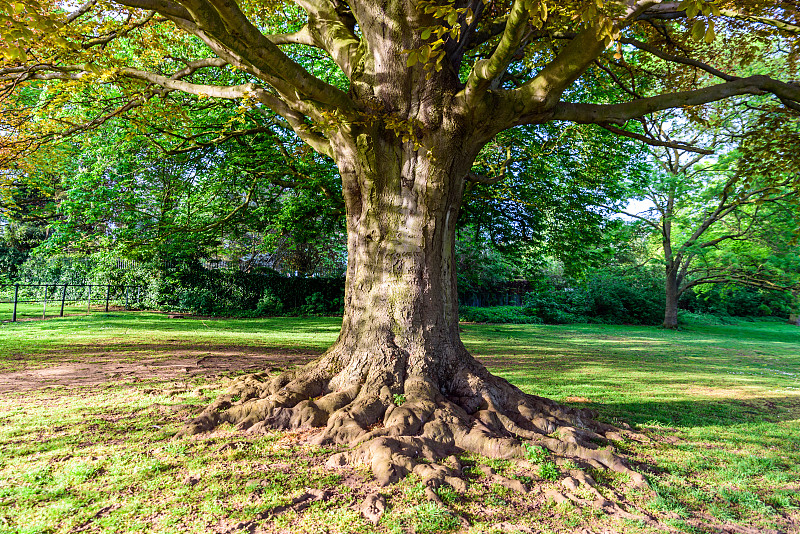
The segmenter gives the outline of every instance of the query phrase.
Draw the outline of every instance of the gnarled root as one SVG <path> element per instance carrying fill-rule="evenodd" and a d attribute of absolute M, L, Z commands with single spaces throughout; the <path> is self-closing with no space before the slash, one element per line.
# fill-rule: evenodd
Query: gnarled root
<path fill-rule="evenodd" d="M 619 437 L 619 429 L 596 422 L 592 411 L 565 407 L 547 399 L 526 394 L 506 381 L 490 374 L 467 354 L 461 366 L 449 377 L 446 389 L 427 376 L 411 375 L 399 382 L 397 374 L 383 370 L 367 373 L 363 380 L 353 381 L 327 370 L 333 367 L 325 357 L 298 370 L 271 377 L 262 373 L 236 379 L 230 388 L 184 429 L 184 435 L 208 431 L 225 421 L 249 432 L 279 429 L 325 428 L 313 438 L 317 444 L 345 444 L 351 448 L 330 457 L 330 466 L 360 463 L 369 464 L 379 484 L 388 485 L 411 473 L 417 474 L 432 487 L 446 482 L 462 492 L 466 487 L 457 456 L 466 451 L 493 458 L 525 459 L 527 446 L 541 446 L 557 457 L 570 459 L 577 464 L 626 474 L 633 485 L 642 486 L 645 480 L 607 445 L 607 434 Z"/>

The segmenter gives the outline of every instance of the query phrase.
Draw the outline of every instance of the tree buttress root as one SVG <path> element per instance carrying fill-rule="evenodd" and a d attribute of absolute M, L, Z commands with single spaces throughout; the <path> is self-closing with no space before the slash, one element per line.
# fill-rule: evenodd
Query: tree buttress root
<path fill-rule="evenodd" d="M 318 361 L 274 377 L 261 372 L 235 379 L 226 392 L 187 425 L 180 434 L 187 435 L 210 431 L 222 423 L 234 424 L 238 430 L 250 432 L 325 427 L 311 439 L 318 445 L 348 445 L 348 450 L 330 456 L 327 465 L 333 467 L 354 464 L 369 464 L 378 484 L 390 485 L 411 473 L 418 475 L 429 488 L 428 495 L 431 500 L 438 500 L 431 489 L 446 483 L 461 493 L 467 489 L 458 456 L 465 452 L 530 464 L 526 457 L 531 447 L 543 447 L 556 458 L 572 460 L 578 466 L 623 473 L 634 487 L 646 487 L 645 477 L 632 469 L 608 444 L 612 440 L 640 438 L 637 434 L 595 421 L 597 414 L 590 410 L 566 407 L 548 399 L 526 394 L 505 380 L 490 374 L 473 359 L 451 377 L 458 395 L 444 395 L 432 378 L 409 376 L 400 386 L 390 373 L 348 384 L 339 374 L 327 373 L 324 357 Z M 571 501 L 579 505 L 591 505 L 613 515 L 656 523 L 650 515 L 632 514 L 619 504 L 622 498 L 609 501 L 597 490 L 595 481 L 581 469 L 572 469 L 562 483 L 564 490 L 551 490 L 548 495 L 557 502 Z M 498 481 L 523 492 L 525 486 L 512 478 Z"/>

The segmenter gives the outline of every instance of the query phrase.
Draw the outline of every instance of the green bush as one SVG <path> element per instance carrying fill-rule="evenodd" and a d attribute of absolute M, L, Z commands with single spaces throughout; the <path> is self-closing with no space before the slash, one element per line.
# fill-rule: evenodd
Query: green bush
<path fill-rule="evenodd" d="M 324 295 L 320 292 L 316 292 L 305 298 L 305 304 L 298 309 L 301 315 L 307 315 L 311 316 L 324 314 L 328 307 L 325 301 Z"/>
<path fill-rule="evenodd" d="M 7 247 L 0 243 L 0 284 L 10 283 L 17 278 L 18 270 L 27 258 L 27 253 L 23 253 L 12 247 Z"/>
<path fill-rule="evenodd" d="M 791 292 L 785 291 L 773 291 L 737 286 L 713 285 L 706 285 L 693 288 L 682 295 L 679 304 L 682 309 L 699 314 L 711 314 L 719 316 L 750 317 L 763 317 L 772 316 L 787 318 L 791 312 L 792 302 Z"/>
<path fill-rule="evenodd" d="M 116 254 L 109 252 L 101 252 L 88 256 L 71 256 L 31 257 L 21 266 L 19 279 L 21 283 L 84 284 L 122 286 L 139 286 L 133 304 L 144 308 L 176 310 L 203 315 L 252 317 L 268 315 L 312 315 L 339 314 L 343 312 L 344 278 L 317 278 L 287 277 L 269 269 L 258 269 L 252 272 L 242 272 L 237 269 L 213 270 L 204 268 L 198 260 L 190 257 L 153 258 L 145 261 L 126 261 L 122 266 Z M 75 288 L 74 293 L 85 298 L 85 289 Z M 120 289 L 115 294 L 123 294 Z"/>
<path fill-rule="evenodd" d="M 188 270 L 175 276 L 183 290 L 179 303 L 182 308 L 195 314 L 251 317 L 267 315 L 320 315 L 341 313 L 343 308 L 344 280 L 340 278 L 317 278 L 285 277 L 273 271 L 264 271 L 247 273 L 236 270 L 207 270 L 202 268 L 198 270 Z"/>
<path fill-rule="evenodd" d="M 663 323 L 665 306 L 664 280 L 643 270 L 634 275 L 621 275 L 611 271 L 597 270 L 588 276 L 584 287 L 586 307 L 585 315 L 593 322 L 616 324 L 658 325 Z"/>
<path fill-rule="evenodd" d="M 645 271 L 632 275 L 621 274 L 609 269 L 590 271 L 584 280 L 576 281 L 561 281 L 557 283 L 550 279 L 544 278 L 539 280 L 534 284 L 535 290 L 525 295 L 523 299 L 523 306 L 527 314 L 540 318 L 544 322 L 550 324 L 564 324 L 586 322 L 594 322 L 614 324 L 630 324 L 659 325 L 663 320 L 665 302 L 663 280 Z"/>
<path fill-rule="evenodd" d="M 284 307 L 282 302 L 273 292 L 270 288 L 266 288 L 263 293 L 261 298 L 256 306 L 255 312 L 256 316 L 273 316 L 280 315 L 283 311 Z"/>
<path fill-rule="evenodd" d="M 566 324 L 588 322 L 584 315 L 587 311 L 584 300 L 585 293 L 580 291 L 576 294 L 573 289 L 565 290 L 559 290 L 553 287 L 540 289 L 539 291 L 526 294 L 523 299 L 523 307 L 528 314 L 538 317 L 543 322 L 549 324 Z"/>

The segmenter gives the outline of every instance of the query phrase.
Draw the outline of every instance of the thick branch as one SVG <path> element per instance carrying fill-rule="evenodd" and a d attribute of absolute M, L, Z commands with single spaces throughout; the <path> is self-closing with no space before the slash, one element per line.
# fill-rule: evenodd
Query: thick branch
<path fill-rule="evenodd" d="M 291 44 L 297 44 L 311 46 L 318 46 L 311 33 L 307 25 L 296 32 L 289 33 L 268 35 L 268 39 L 276 45 Z"/>
<path fill-rule="evenodd" d="M 739 10 L 731 9 L 721 9 L 720 11 L 723 16 L 768 25 L 780 30 L 795 34 L 800 36 L 800 26 L 789 22 L 777 19 L 746 14 Z"/>
<path fill-rule="evenodd" d="M 631 101 L 626 103 L 605 105 L 562 102 L 554 107 L 551 119 L 595 124 L 608 123 L 623 125 L 627 120 L 644 116 L 657 111 L 673 108 L 705 104 L 734 96 L 747 94 L 760 95 L 771 93 L 779 97 L 795 102 L 800 102 L 800 86 L 777 81 L 765 76 L 757 75 L 707 87 L 696 90 L 671 93 Z"/>
<path fill-rule="evenodd" d="M 184 63 L 186 67 L 172 74 L 170 78 L 175 80 L 183 78 L 192 74 L 200 69 L 214 67 L 220 68 L 228 64 L 224 59 L 218 58 L 210 58 L 193 61 L 183 61 L 177 58 L 173 58 Z"/>
<path fill-rule="evenodd" d="M 305 9 L 309 16 L 309 23 L 301 31 L 305 31 L 313 42 L 313 46 L 317 46 L 327 51 L 333 60 L 349 78 L 363 51 L 360 47 L 360 41 L 353 32 L 352 25 L 345 20 L 336 9 L 336 5 L 329 0 L 295 0 L 299 5 Z"/>
<path fill-rule="evenodd" d="M 155 11 L 171 19 L 180 19 L 188 22 L 192 22 L 192 18 L 190 12 L 184 7 L 178 3 L 167 0 L 119 0 L 120 4 L 149 11 Z"/>
<path fill-rule="evenodd" d="M 559 52 L 557 56 L 542 69 L 537 76 L 527 82 L 523 86 L 508 92 L 515 109 L 520 109 L 519 116 L 524 117 L 533 114 L 538 116 L 542 111 L 550 109 L 560 98 L 563 91 L 575 81 L 599 56 L 605 48 L 605 37 L 601 36 L 601 27 L 599 21 L 585 29 L 577 35 Z M 524 119 L 519 123 L 525 123 Z"/>
<path fill-rule="evenodd" d="M 301 139 L 318 152 L 329 157 L 333 157 L 333 149 L 328 138 L 313 130 L 305 121 L 303 114 L 293 109 L 285 102 L 278 97 L 265 90 L 261 89 L 255 92 L 256 99 L 271 110 L 282 117 L 287 121 L 288 125 Z"/>
<path fill-rule="evenodd" d="M 713 150 L 704 149 L 690 145 L 678 142 L 664 141 L 633 132 L 628 131 L 609 124 L 605 124 L 601 123 L 600 126 L 613 133 L 638 140 L 652 146 L 667 147 L 707 155 L 714 154 Z"/>
<path fill-rule="evenodd" d="M 737 9 L 724 8 L 719 10 L 719 14 L 725 17 L 768 25 L 780 30 L 795 34 L 800 34 L 800 26 L 794 23 L 774 18 L 751 15 Z M 665 20 L 670 20 L 686 18 L 686 11 L 681 8 L 681 2 L 662 2 L 650 8 L 638 17 L 641 20 L 650 20 L 654 19 Z"/>
<path fill-rule="evenodd" d="M 149 72 L 131 68 L 123 67 L 118 70 L 120 75 L 154 84 L 169 90 L 176 90 L 200 96 L 227 99 L 238 99 L 255 94 L 260 88 L 255 84 L 249 83 L 233 86 L 222 86 L 190 83 L 173 77 L 166 77 Z"/>
<path fill-rule="evenodd" d="M 623 44 L 628 44 L 662 59 L 674 63 L 682 64 L 694 67 L 709 73 L 726 81 L 734 81 L 736 77 L 729 75 L 702 62 L 697 60 L 667 53 L 652 45 L 632 38 L 622 38 L 618 41 Z"/>
<path fill-rule="evenodd" d="M 96 4 L 98 0 L 89 0 L 83 4 L 78 7 L 75 11 L 69 13 L 66 18 L 65 23 L 69 24 L 79 18 L 83 15 L 89 12 Z"/>
<path fill-rule="evenodd" d="M 515 0 L 505 24 L 503 34 L 494 52 L 489 58 L 477 61 L 470 72 L 466 87 L 467 101 L 473 101 L 481 96 L 488 88 L 492 80 L 504 73 L 518 49 L 528 28 L 529 13 L 527 0 Z"/>
<path fill-rule="evenodd" d="M 467 174 L 467 179 L 469 182 L 485 184 L 486 185 L 493 185 L 498 183 L 503 180 L 504 176 L 500 175 L 493 177 L 481 174 L 471 172 Z"/>
<path fill-rule="evenodd" d="M 182 7 L 164 0 L 118 0 L 121 4 L 159 12 L 173 20 L 181 27 L 203 39 L 212 49 L 229 62 L 249 71 L 274 87 L 286 99 L 299 103 L 305 99 L 328 108 L 346 112 L 353 109 L 353 103 L 345 93 L 315 77 L 287 56 L 258 29 L 241 11 L 235 3 L 222 0 L 184 0 Z"/>

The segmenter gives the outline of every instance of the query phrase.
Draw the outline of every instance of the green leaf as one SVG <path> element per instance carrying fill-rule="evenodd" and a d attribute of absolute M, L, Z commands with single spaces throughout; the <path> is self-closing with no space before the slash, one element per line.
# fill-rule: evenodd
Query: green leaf
<path fill-rule="evenodd" d="M 714 41 L 716 36 L 715 37 L 714 23 L 713 21 L 709 21 L 709 25 L 707 30 L 705 34 L 704 41 L 708 44 L 710 44 Z"/>
<path fill-rule="evenodd" d="M 419 60 L 417 52 L 413 50 L 409 52 L 409 53 L 407 61 L 407 67 L 412 67 L 417 64 Z"/>
<path fill-rule="evenodd" d="M 691 30 L 691 36 L 694 40 L 699 41 L 703 38 L 706 28 L 704 20 L 696 20 Z"/>
<path fill-rule="evenodd" d="M 428 45 L 423 45 L 419 50 L 420 61 L 426 61 L 430 58 L 431 54 L 431 47 Z"/>

